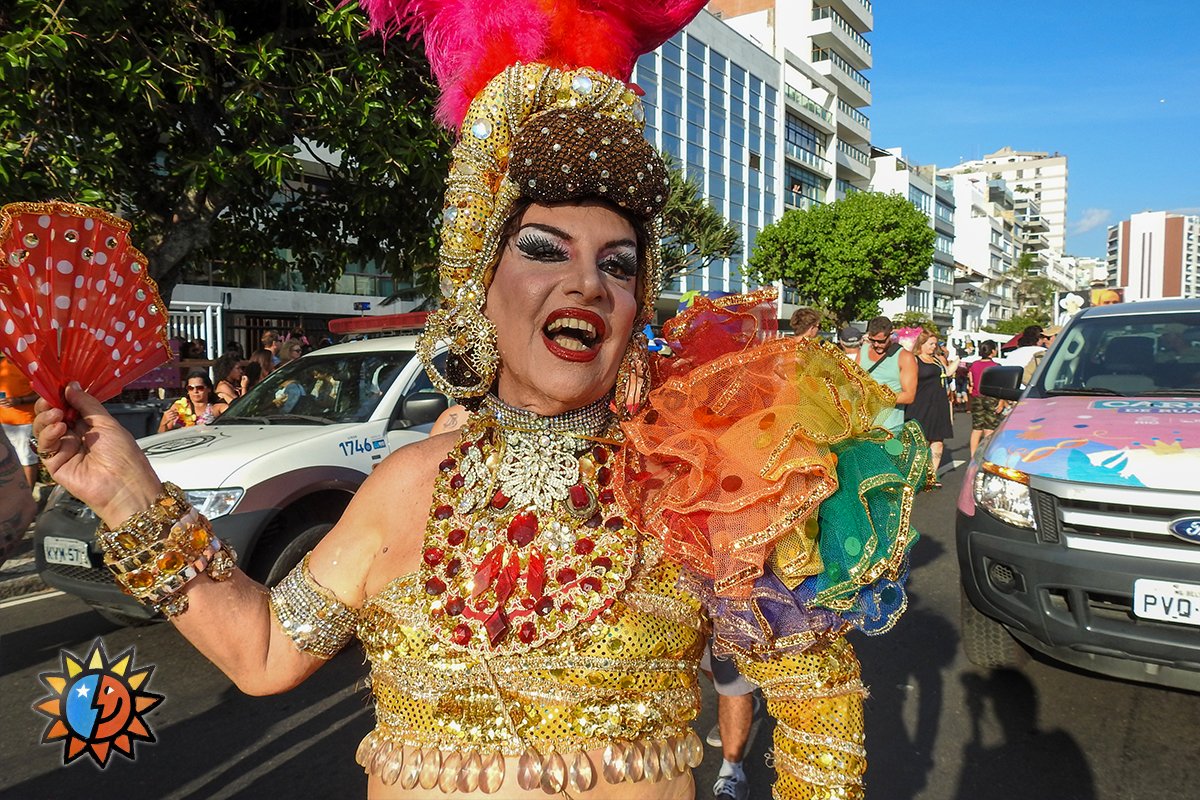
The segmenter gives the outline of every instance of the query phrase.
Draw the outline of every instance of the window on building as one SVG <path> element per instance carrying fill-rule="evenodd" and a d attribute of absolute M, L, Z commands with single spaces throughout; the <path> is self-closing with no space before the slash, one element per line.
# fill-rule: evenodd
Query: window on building
<path fill-rule="evenodd" d="M 827 147 L 828 135 L 818 130 L 813 126 L 791 114 L 786 114 L 785 119 L 785 142 L 816 155 L 823 156 Z"/>
<path fill-rule="evenodd" d="M 755 152 L 751 152 L 749 155 L 749 165 L 752 170 L 761 170 L 761 156 Z"/>

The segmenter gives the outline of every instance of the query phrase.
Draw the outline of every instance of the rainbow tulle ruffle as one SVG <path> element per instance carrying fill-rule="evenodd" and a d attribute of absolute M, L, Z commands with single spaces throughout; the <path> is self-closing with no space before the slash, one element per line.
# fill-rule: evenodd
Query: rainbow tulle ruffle
<path fill-rule="evenodd" d="M 627 442 L 618 463 L 623 479 L 615 482 L 619 500 L 642 529 L 657 534 L 668 556 L 681 562 L 714 621 L 716 652 L 802 651 L 854 628 L 870 634 L 888 630 L 904 609 L 908 553 L 917 536 L 909 524 L 913 498 L 927 480 L 930 450 L 915 423 L 895 435 L 871 425 L 880 409 L 894 404 L 894 395 L 827 342 L 777 337 L 770 293 L 699 299 L 663 329 L 674 356 L 655 360 L 653 388 L 647 406 L 623 427 Z"/>

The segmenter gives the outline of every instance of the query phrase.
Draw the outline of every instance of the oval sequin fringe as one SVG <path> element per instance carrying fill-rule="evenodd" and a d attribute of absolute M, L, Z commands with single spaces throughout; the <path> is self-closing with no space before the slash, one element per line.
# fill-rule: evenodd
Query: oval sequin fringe
<path fill-rule="evenodd" d="M 581 792 L 592 789 L 601 775 L 609 783 L 669 780 L 699 766 L 703 757 L 703 745 L 695 732 L 690 730 L 685 734 L 657 740 L 614 741 L 604 749 L 602 768 L 598 771 L 586 751 L 565 754 L 552 750 L 545 754 L 530 745 L 518 760 L 517 782 L 522 790 L 542 789 L 549 794 L 565 790 Z M 506 761 L 503 752 L 471 750 L 465 752 L 431 747 L 407 746 L 390 741 L 373 731 L 362 740 L 357 749 L 356 761 L 368 773 L 377 775 L 385 785 L 399 784 L 403 789 L 439 787 L 445 793 L 480 791 L 488 795 L 498 790 L 505 781 Z"/>

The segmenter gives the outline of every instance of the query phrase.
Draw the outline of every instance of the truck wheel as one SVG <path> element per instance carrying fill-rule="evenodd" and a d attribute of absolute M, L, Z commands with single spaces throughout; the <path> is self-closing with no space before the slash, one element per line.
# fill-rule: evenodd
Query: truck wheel
<path fill-rule="evenodd" d="M 986 616 L 976 609 L 960 585 L 961 633 L 963 649 L 969 661 L 977 666 L 987 668 L 1018 668 L 1027 660 L 1028 655 L 1022 646 L 1016 641 L 1002 624 Z"/>
<path fill-rule="evenodd" d="M 268 587 L 272 587 L 285 577 L 301 560 L 333 527 L 332 523 L 322 522 L 301 530 L 297 535 L 289 539 L 284 536 L 279 536 L 269 543 L 261 554 L 255 553 L 254 561 L 265 566 L 267 570 L 263 583 Z"/>

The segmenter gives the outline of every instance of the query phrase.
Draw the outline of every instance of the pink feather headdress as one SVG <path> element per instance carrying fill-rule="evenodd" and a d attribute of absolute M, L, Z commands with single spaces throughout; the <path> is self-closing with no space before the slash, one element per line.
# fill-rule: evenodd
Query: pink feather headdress
<path fill-rule="evenodd" d="M 383 34 L 422 35 L 433 72 L 442 92 L 437 119 L 452 130 L 459 129 L 471 101 L 492 79 L 511 64 L 537 62 L 564 69 L 588 67 L 627 82 L 639 55 L 653 50 L 686 25 L 704 6 L 707 0 L 359 0 L 371 21 L 371 30 Z"/>

